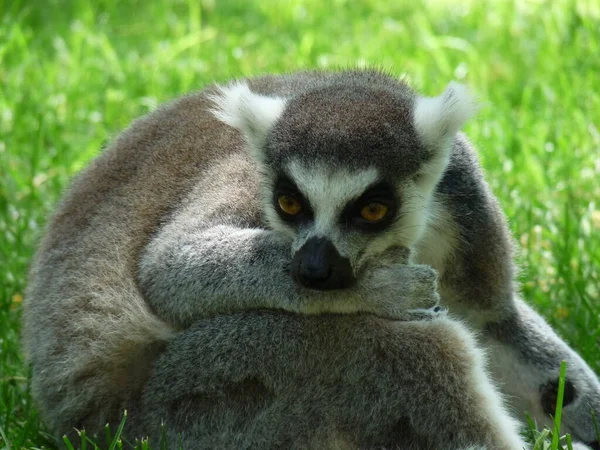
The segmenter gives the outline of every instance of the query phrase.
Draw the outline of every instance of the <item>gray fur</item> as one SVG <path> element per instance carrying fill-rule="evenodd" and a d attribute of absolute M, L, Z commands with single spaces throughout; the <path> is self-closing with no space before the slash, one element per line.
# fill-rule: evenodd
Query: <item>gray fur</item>
<path fill-rule="evenodd" d="M 565 409 L 563 420 L 579 440 L 595 440 L 585 401 L 596 406 L 600 393 L 594 373 L 548 328 L 529 329 L 529 316 L 544 324 L 534 312 L 522 306 L 515 286 L 511 239 L 502 212 L 484 180 L 473 149 L 462 134 L 446 142 L 456 124 L 443 119 L 440 133 L 427 134 L 415 124 L 414 109 L 420 98 L 404 84 L 373 70 L 335 73 L 312 72 L 247 80 L 250 91 L 285 102 L 263 115 L 257 113 L 241 123 L 222 113 L 238 130 L 214 116 L 215 104 L 224 91 L 215 88 L 182 98 L 135 122 L 115 143 L 78 176 L 53 217 L 32 268 L 25 304 L 25 351 L 33 369 L 33 391 L 44 418 L 55 434 L 69 433 L 74 427 L 98 430 L 107 422 L 116 422 L 123 407 L 132 410 L 132 429 L 153 432 L 153 425 L 142 417 L 141 401 L 163 412 L 171 394 L 187 396 L 187 389 L 205 389 L 203 382 L 194 383 L 213 365 L 205 362 L 224 354 L 222 347 L 204 348 L 201 323 L 210 330 L 219 325 L 234 335 L 242 314 L 227 321 L 220 315 L 252 309 L 279 309 L 303 313 L 363 312 L 394 319 L 433 317 L 439 289 L 442 303 L 483 333 L 481 340 L 495 358 L 497 347 L 520 364 L 522 379 L 532 379 L 537 386 L 512 380 L 503 387 L 542 423 L 548 416 L 539 412 L 540 387 L 554 378 L 561 358 L 570 359 L 569 378 L 582 398 Z M 361 173 L 367 168 L 391 183 L 402 201 L 396 222 L 386 232 L 368 236 L 329 223 L 330 238 L 351 262 L 359 282 L 346 292 L 313 292 L 297 287 L 287 272 L 295 251 L 310 236 L 320 232 L 315 225 L 296 230 L 277 220 L 270 195 L 276 174 L 296 168 L 330 170 L 332 175 Z M 281 365 L 270 366 L 269 373 L 241 368 L 236 377 L 258 377 L 276 391 L 277 409 L 286 405 L 279 382 L 286 373 L 287 353 L 312 341 L 290 335 L 270 346 L 264 319 L 283 334 L 286 330 L 258 313 L 247 312 L 249 324 L 242 335 L 256 356 L 268 352 Z M 406 354 L 391 351 L 390 364 L 400 368 L 408 353 L 427 360 L 433 376 L 440 376 L 430 355 L 454 353 L 453 344 L 443 341 L 444 332 L 432 327 L 433 349 L 420 345 Z M 399 400 L 393 393 L 412 377 L 406 370 L 394 386 L 370 373 L 364 376 L 385 393 L 381 411 L 390 411 Z M 153 387 L 170 379 L 164 363 L 181 368 L 177 375 L 191 383 L 152 398 Z M 453 423 L 446 410 L 428 420 L 441 430 Z M 322 339 L 339 339 L 338 328 L 354 318 L 330 318 L 332 334 Z M 357 363 L 351 353 L 344 353 L 332 377 Z M 548 352 L 543 359 L 529 357 L 542 338 Z M 441 105 L 451 113 L 456 97 L 450 89 Z M 320 321 L 319 317 L 289 319 L 281 314 L 281 323 L 293 326 L 294 321 Z M 505 339 L 517 323 L 525 330 L 517 339 Z M 316 414 L 306 403 L 299 403 L 298 416 Z M 487 439 L 459 442 L 506 448 Z M 197 419 L 187 415 L 176 420 L 175 428 Z M 292 416 L 294 422 L 278 424 L 284 434 L 300 419 Z M 340 404 L 331 423 L 348 412 Z M 234 362 L 245 356 L 235 348 L 230 355 Z M 409 405 L 397 415 L 416 413 Z M 383 432 L 372 429 L 357 440 Z M 402 334 L 389 333 L 390 342 L 396 342 Z M 417 400 L 428 391 L 411 390 Z M 416 264 L 407 264 L 408 252 Z M 236 105 L 247 113 L 248 104 Z"/>
<path fill-rule="evenodd" d="M 501 407 L 496 393 L 484 373 L 482 356 L 470 334 L 459 323 L 442 318 L 430 321 L 397 322 L 360 315 L 331 316 L 327 315 L 307 316 L 255 311 L 200 321 L 174 340 L 155 364 L 153 375 L 146 386 L 141 409 L 144 430 L 157 430 L 162 420 L 166 421 L 170 442 L 180 441 L 184 448 L 261 449 L 350 448 L 363 449 L 463 449 L 472 445 L 486 446 L 490 449 L 517 450 L 524 445 L 518 436 L 516 423 Z"/>

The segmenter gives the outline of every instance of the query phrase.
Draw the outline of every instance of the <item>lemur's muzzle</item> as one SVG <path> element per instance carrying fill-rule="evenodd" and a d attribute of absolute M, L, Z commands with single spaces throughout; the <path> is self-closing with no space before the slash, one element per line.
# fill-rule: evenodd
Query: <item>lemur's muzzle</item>
<path fill-rule="evenodd" d="M 330 290 L 347 288 L 353 284 L 355 280 L 350 262 L 348 259 L 341 256 L 331 241 L 325 238 L 317 238 L 316 237 L 308 240 L 296 253 L 292 261 L 291 270 L 292 275 L 296 282 L 305 287 L 320 290 Z"/>

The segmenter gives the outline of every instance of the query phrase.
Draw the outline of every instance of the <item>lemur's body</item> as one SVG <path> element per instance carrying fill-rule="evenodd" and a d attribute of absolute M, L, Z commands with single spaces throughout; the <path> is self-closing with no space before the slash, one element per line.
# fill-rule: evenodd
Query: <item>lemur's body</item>
<path fill-rule="evenodd" d="M 213 89 L 181 99 L 135 123 L 76 180 L 51 223 L 32 270 L 25 312 L 25 346 L 33 368 L 33 390 L 51 429 L 61 434 L 79 425 L 96 430 L 127 406 L 135 409 L 157 349 L 168 346 L 173 355 L 173 335 L 205 317 L 258 308 L 311 312 L 367 312 L 387 318 L 405 319 L 424 313 L 437 302 L 434 277 L 427 266 L 406 265 L 406 252 L 389 248 L 393 244 L 411 249 L 417 262 L 438 270 L 441 302 L 481 331 L 503 390 L 515 396 L 540 423 L 549 421 L 541 405 L 549 403 L 539 390 L 555 381 L 561 359 L 568 359 L 575 396 L 563 413 L 566 429 L 585 441 L 595 440 L 591 419 L 585 416 L 588 402 L 600 416 L 600 388 L 594 374 L 516 295 L 510 236 L 502 212 L 483 179 L 476 157 L 465 136 L 455 134 L 469 114 L 468 100 L 457 86 L 436 99 L 419 99 L 406 86 L 374 71 L 310 73 L 256 79 L 224 90 Z M 353 207 L 365 193 L 376 200 L 356 207 L 383 203 L 391 218 L 384 233 L 360 229 Z M 509 375 L 494 363 L 495 354 L 499 362 L 519 365 L 520 373 Z M 294 214 L 277 213 L 277 190 Z M 297 192 L 304 220 L 293 208 Z M 335 210 L 338 204 L 349 203 L 349 212 Z M 330 271 L 318 274 L 319 264 Z M 288 180 L 279 177 L 283 168 Z M 315 263 L 308 254 L 319 255 Z"/>

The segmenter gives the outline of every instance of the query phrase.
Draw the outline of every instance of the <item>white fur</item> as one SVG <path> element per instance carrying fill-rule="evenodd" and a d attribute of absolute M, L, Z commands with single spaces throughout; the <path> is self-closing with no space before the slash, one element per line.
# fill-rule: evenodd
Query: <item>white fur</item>
<path fill-rule="evenodd" d="M 454 250 L 459 247 L 460 234 L 455 222 L 443 201 L 437 201 L 434 199 L 427 210 L 427 226 L 425 231 L 416 248 L 415 260 L 420 264 L 426 264 L 431 266 L 437 270 L 440 278 L 444 276 L 444 269 L 448 263 L 448 258 L 451 258 Z"/>
<path fill-rule="evenodd" d="M 241 131 L 250 147 L 254 157 L 260 161 L 262 153 L 261 149 L 271 128 L 279 118 L 285 109 L 286 100 L 279 97 L 269 97 L 253 93 L 246 83 L 237 83 L 227 86 L 220 86 L 218 94 L 211 96 L 215 107 L 212 111 L 217 118 L 227 124 Z"/>
<path fill-rule="evenodd" d="M 442 95 L 435 97 L 421 97 L 417 99 L 414 112 L 414 120 L 415 126 L 422 140 L 428 145 L 434 147 L 438 147 L 444 144 L 447 139 L 453 137 L 462 127 L 466 121 L 474 115 L 477 109 L 475 99 L 466 86 L 455 82 L 450 82 Z"/>
<path fill-rule="evenodd" d="M 449 161 L 453 139 L 456 134 L 463 126 L 466 121 L 474 115 L 477 109 L 475 98 L 464 85 L 451 81 L 442 95 L 435 97 L 421 97 L 417 99 L 413 115 L 414 125 L 423 143 L 434 152 L 432 159 L 427 163 L 423 165 L 419 172 L 418 184 L 425 193 L 431 193 L 439 180 Z"/>
<path fill-rule="evenodd" d="M 415 179 L 415 182 L 422 192 L 423 196 L 429 196 L 434 190 L 440 180 L 450 161 L 450 153 L 451 144 L 446 147 L 448 148 L 443 148 L 428 161 L 422 164 Z"/>
<path fill-rule="evenodd" d="M 336 246 L 341 255 L 347 257 L 341 244 L 341 231 L 339 225 L 339 218 L 345 206 L 351 201 L 359 197 L 371 185 L 378 179 L 377 169 L 371 168 L 356 172 L 352 172 L 346 169 L 339 169 L 331 172 L 331 168 L 317 165 L 305 166 L 294 160 L 288 167 L 288 173 L 290 177 L 310 203 L 315 215 L 315 224 L 311 231 L 295 241 L 293 251 L 297 251 L 310 237 L 328 237 Z"/>
<path fill-rule="evenodd" d="M 412 248 L 416 243 L 420 241 L 426 229 L 428 209 L 430 202 L 430 197 L 422 194 L 414 183 L 409 182 L 404 184 L 400 188 L 402 195 L 402 203 L 400 207 L 400 213 L 399 228 L 397 236 L 398 242 L 407 247 Z"/>
<path fill-rule="evenodd" d="M 329 168 L 317 165 L 305 166 L 294 160 L 288 167 L 289 175 L 309 201 L 316 215 L 316 228 L 318 232 L 326 232 L 337 223 L 341 211 L 351 200 L 355 199 L 364 193 L 366 189 L 378 179 L 377 169 L 371 168 L 355 172 L 344 169 L 333 171 Z"/>

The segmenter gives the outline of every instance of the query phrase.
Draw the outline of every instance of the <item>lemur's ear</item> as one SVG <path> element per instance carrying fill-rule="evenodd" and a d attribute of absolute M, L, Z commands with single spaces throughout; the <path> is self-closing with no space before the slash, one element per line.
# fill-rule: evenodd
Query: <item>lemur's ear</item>
<path fill-rule="evenodd" d="M 423 189 L 425 194 L 431 193 L 441 178 L 449 162 L 453 143 L 456 134 L 462 127 L 466 121 L 476 113 L 477 105 L 474 97 L 465 86 L 452 81 L 441 96 L 433 97 L 420 97 L 416 100 L 413 117 L 415 128 L 423 144 L 432 151 L 431 158 L 422 165 L 417 177 L 417 183 Z"/>
<path fill-rule="evenodd" d="M 475 114 L 477 107 L 475 99 L 466 86 L 455 82 L 450 82 L 442 95 L 435 97 L 419 97 L 416 102 L 414 112 L 414 125 L 424 143 L 429 147 L 439 149 L 449 145 L 457 132 L 461 129 L 465 122 Z"/>
<path fill-rule="evenodd" d="M 270 130 L 285 108 L 286 100 L 279 97 L 268 97 L 251 92 L 246 83 L 238 83 L 219 87 L 218 93 L 210 98 L 214 104 L 213 114 L 221 121 L 241 131 L 255 157 L 262 159 L 262 147 Z"/>

